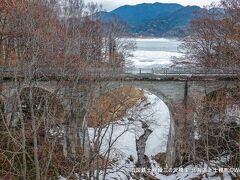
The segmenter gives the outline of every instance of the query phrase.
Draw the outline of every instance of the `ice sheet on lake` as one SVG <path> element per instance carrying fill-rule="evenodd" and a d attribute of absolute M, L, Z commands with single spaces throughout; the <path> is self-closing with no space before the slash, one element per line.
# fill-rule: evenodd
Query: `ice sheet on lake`
<path fill-rule="evenodd" d="M 171 65 L 172 63 L 171 58 L 174 57 L 179 57 L 183 54 L 176 52 L 156 51 L 144 51 L 138 50 L 134 52 L 133 55 L 130 60 L 132 61 L 134 66 L 139 68 L 148 67 L 152 67 L 157 65 L 158 66 L 167 65 Z"/>
<path fill-rule="evenodd" d="M 172 57 L 180 57 L 183 55 L 179 50 L 179 46 L 181 43 L 179 40 L 175 39 L 156 38 L 150 39 L 144 39 L 146 38 L 141 39 L 137 38 L 138 39 L 135 39 L 137 47 L 136 51 L 133 52 L 133 57 L 127 59 L 133 63 L 131 64 L 137 68 L 148 68 L 157 67 L 168 66 L 172 64 Z"/>

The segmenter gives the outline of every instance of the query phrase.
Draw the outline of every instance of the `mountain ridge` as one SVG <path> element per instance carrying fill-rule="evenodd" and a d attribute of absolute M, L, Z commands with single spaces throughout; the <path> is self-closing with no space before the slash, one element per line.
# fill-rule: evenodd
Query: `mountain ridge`
<path fill-rule="evenodd" d="M 141 22 L 145 20 L 153 18 L 159 16 L 160 14 L 164 14 L 167 15 L 183 7 L 184 6 L 178 5 L 180 4 L 172 3 L 173 4 L 168 3 L 164 4 L 165 3 L 141 3 L 143 4 L 138 4 L 133 6 L 127 5 L 122 6 L 112 11 L 111 12 L 119 17 L 128 24 L 131 25 L 136 25 Z"/>
<path fill-rule="evenodd" d="M 157 2 L 153 3 L 145 3 L 134 5 L 124 5 L 117 8 L 109 12 L 101 12 L 101 15 L 100 19 L 104 22 L 115 21 L 117 20 L 124 23 L 128 25 L 129 31 L 131 35 L 136 36 L 146 36 L 167 37 L 165 36 L 174 37 L 179 37 L 184 36 L 184 30 L 188 27 L 190 22 L 194 17 L 194 12 L 201 9 L 199 6 L 183 6 L 179 4 L 175 3 L 162 3 Z"/>

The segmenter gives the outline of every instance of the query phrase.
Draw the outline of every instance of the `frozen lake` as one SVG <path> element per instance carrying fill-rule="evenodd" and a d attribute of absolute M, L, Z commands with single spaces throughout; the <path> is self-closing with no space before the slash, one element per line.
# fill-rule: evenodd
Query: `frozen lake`
<path fill-rule="evenodd" d="M 183 55 L 182 54 L 179 50 L 179 46 L 181 43 L 181 41 L 174 39 L 157 38 L 151 39 L 141 38 L 137 38 L 136 40 L 135 38 L 137 49 L 133 53 L 133 57 L 130 57 L 129 60 L 132 61 L 133 65 L 134 66 L 138 68 L 147 68 L 158 67 L 167 66 L 172 64 L 171 59 L 173 57 L 180 57 Z"/>

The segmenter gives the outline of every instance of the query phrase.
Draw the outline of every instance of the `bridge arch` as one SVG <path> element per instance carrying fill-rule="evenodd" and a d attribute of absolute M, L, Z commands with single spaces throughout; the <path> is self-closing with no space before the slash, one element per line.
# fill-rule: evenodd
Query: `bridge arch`
<path fill-rule="evenodd" d="M 34 110 L 38 111 L 36 113 L 43 113 L 45 107 L 45 112 L 46 110 L 49 115 L 51 119 L 52 117 L 57 124 L 61 124 L 64 123 L 64 119 L 65 113 L 64 107 L 59 97 L 56 94 L 55 95 L 53 90 L 49 90 L 48 88 L 44 88 L 43 86 L 32 86 L 34 87 L 27 86 L 23 86 L 21 89 L 19 94 L 22 102 L 23 111 L 24 110 L 26 111 L 27 108 L 29 108 L 27 104 L 29 100 L 30 90 L 32 91 L 32 99 L 34 106 Z"/>
<path fill-rule="evenodd" d="M 220 88 L 210 92 L 204 97 L 203 102 L 202 104 L 206 107 L 204 108 L 209 108 L 213 105 L 210 104 L 214 104 L 214 107 L 216 107 L 214 112 L 217 113 L 226 114 L 226 116 L 236 116 L 236 117 L 240 115 L 240 95 L 239 88 L 237 87 L 229 87 L 225 88 Z"/>
<path fill-rule="evenodd" d="M 64 123 L 65 109 L 63 102 L 61 100 L 60 95 L 59 97 L 57 92 L 56 94 L 53 87 L 49 87 L 48 85 L 44 85 L 40 84 L 30 87 L 30 86 L 26 84 L 23 84 L 18 88 L 13 84 L 10 83 L 5 85 L 2 98 L 4 103 L 4 107 L 3 107 L 7 122 L 8 126 L 15 126 L 19 121 L 20 116 L 19 115 L 18 102 L 19 95 L 21 101 L 27 98 L 29 95 L 30 88 L 32 89 L 33 95 L 33 100 L 36 105 L 36 99 L 40 100 L 41 98 L 42 105 L 46 105 L 47 100 L 50 106 L 51 110 L 50 116 L 55 119 L 57 123 Z M 44 99 L 44 104 L 43 102 Z"/>
<path fill-rule="evenodd" d="M 154 95 L 160 99 L 160 100 L 164 102 L 164 103 L 168 108 L 170 114 L 171 120 L 175 121 L 174 120 L 174 116 L 176 112 L 176 109 L 173 102 L 166 96 L 164 94 L 161 90 L 155 88 L 150 86 L 145 86 L 141 84 L 134 84 L 130 83 L 126 84 L 112 83 L 112 84 L 105 85 L 107 86 L 103 88 L 101 87 L 97 87 L 97 91 L 99 91 L 95 94 L 98 94 L 97 97 L 101 96 L 118 89 L 123 88 L 131 88 L 142 89 L 140 90 L 146 91 Z"/>
<path fill-rule="evenodd" d="M 175 124 L 173 119 L 175 111 L 175 109 L 170 99 L 165 96 L 160 90 L 152 87 L 145 87 L 141 85 L 127 84 L 109 84 L 111 85 L 107 86 L 104 88 L 98 89 L 102 92 L 100 92 L 98 97 L 97 98 L 100 96 L 105 96 L 109 93 L 111 92 L 116 93 L 118 89 L 125 88 L 131 88 L 140 89 L 143 91 L 149 92 L 151 94 L 155 96 L 164 103 L 165 106 L 167 107 L 170 119 L 168 136 L 167 138 L 166 157 L 166 163 L 171 167 L 175 161 L 175 151 L 174 146 L 175 142 Z M 88 121 L 83 124 L 87 125 Z M 87 121 L 89 120 L 84 119 Z"/>

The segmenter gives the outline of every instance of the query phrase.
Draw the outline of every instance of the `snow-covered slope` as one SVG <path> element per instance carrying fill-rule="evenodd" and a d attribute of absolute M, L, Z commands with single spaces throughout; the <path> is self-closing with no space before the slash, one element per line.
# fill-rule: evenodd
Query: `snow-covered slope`
<path fill-rule="evenodd" d="M 156 179 L 163 180 L 180 180 L 199 179 L 222 180 L 230 180 L 234 178 L 237 179 L 236 171 L 240 174 L 240 169 L 224 169 L 218 166 L 214 169 L 210 168 L 206 163 L 200 163 L 194 165 L 190 164 L 187 166 L 171 169 L 165 169 L 153 159 L 156 154 L 166 152 L 167 142 L 170 124 L 170 114 L 168 108 L 164 102 L 154 95 L 146 91 L 144 93 L 147 99 L 146 101 L 139 102 L 132 108 L 128 112 L 121 120 L 110 124 L 110 126 L 102 129 L 98 129 L 88 128 L 90 139 L 92 145 L 97 142 L 100 142 L 100 153 L 107 158 L 108 152 L 111 162 L 115 162 L 106 170 L 107 174 L 103 178 L 104 171 L 101 172 L 99 179 L 111 180 L 114 179 L 119 180 L 136 179 L 140 179 L 144 180 L 143 176 L 137 177 L 139 178 L 134 177 L 135 173 L 144 173 Z M 151 168 L 135 166 L 137 165 L 139 158 L 139 152 L 144 153 L 148 158 Z M 220 162 L 224 162 L 228 156 L 226 156 L 211 162 L 211 167 L 213 167 Z M 140 139 L 146 134 L 146 130 L 149 130 L 150 134 L 144 137 L 148 138 L 139 146 L 138 141 Z M 65 180 L 62 176 L 60 179 Z M 100 137 L 100 141 L 96 140 Z M 99 132 L 100 136 L 97 136 Z"/>
<path fill-rule="evenodd" d="M 167 141 L 169 131 L 170 123 L 170 116 L 168 108 L 164 102 L 154 95 L 150 93 L 145 91 L 146 101 L 140 102 L 134 107 L 129 110 L 123 119 L 113 123 L 108 127 L 101 130 L 102 143 L 100 149 L 101 154 L 106 155 L 111 148 L 110 159 L 117 161 L 114 166 L 108 170 L 109 173 L 107 177 L 108 178 L 126 179 L 126 175 L 131 174 L 131 170 L 136 167 L 135 166 L 138 160 L 138 154 L 137 149 L 136 142 L 144 133 L 146 129 L 150 130 L 151 132 L 146 141 L 146 144 L 143 150 L 149 159 L 159 153 L 166 151 Z M 96 133 L 99 129 L 88 128 L 91 142 L 96 142 L 97 137 Z M 119 172 L 113 172 L 118 169 L 118 168 L 122 170 Z M 128 159 L 132 159 L 131 161 Z"/>

